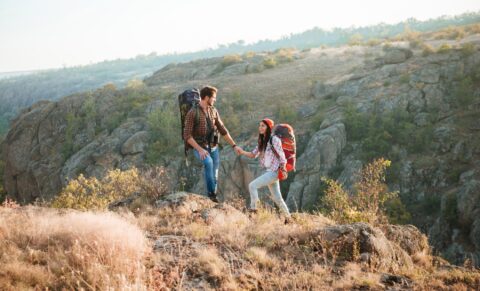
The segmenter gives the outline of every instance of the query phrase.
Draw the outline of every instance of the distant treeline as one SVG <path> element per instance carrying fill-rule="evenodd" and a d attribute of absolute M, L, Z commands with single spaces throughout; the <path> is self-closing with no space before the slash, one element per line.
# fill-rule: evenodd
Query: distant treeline
<path fill-rule="evenodd" d="M 408 30 L 422 32 L 434 31 L 451 26 L 467 25 L 480 22 L 480 12 L 471 12 L 452 17 L 445 16 L 425 21 L 419 21 L 413 18 L 396 24 L 381 24 L 363 27 L 337 28 L 330 30 L 324 30 L 320 28 L 314 28 L 301 33 L 288 35 L 276 40 L 262 40 L 252 44 L 247 44 L 243 41 L 219 46 L 215 48 L 190 53 L 157 55 L 155 52 L 148 55 L 140 55 L 134 58 L 106 61 L 95 64 L 43 71 L 38 73 L 7 78 L 0 80 L 0 136 L 7 131 L 9 121 L 23 108 L 27 107 L 42 99 L 54 100 L 73 93 L 95 89 L 108 83 L 112 83 L 120 87 L 126 84 L 129 80 L 142 78 L 160 69 L 167 64 L 185 62 L 196 59 L 216 57 L 231 54 L 236 54 L 248 52 L 270 51 L 286 47 L 305 49 L 322 46 L 338 46 L 346 44 L 354 37 L 367 41 L 373 39 L 388 39 Z"/>

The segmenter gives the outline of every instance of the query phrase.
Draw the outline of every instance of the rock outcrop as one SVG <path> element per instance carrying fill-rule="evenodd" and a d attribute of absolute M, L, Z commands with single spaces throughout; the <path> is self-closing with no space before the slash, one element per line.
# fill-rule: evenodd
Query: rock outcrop
<path fill-rule="evenodd" d="M 307 62 L 289 71 L 288 62 L 283 67 L 285 71 L 275 68 L 262 75 L 281 82 L 290 82 L 291 76 L 302 76 L 302 88 L 285 90 L 293 99 L 297 91 L 306 96 L 298 105 L 299 116 L 296 125 L 305 140 L 298 158 L 297 170 L 286 194 L 287 204 L 293 212 L 314 209 L 321 196 L 321 177 L 337 172 L 336 177 L 349 188 L 353 185 L 355 173 L 363 164 L 359 154 L 361 142 L 351 140 L 348 135 L 342 109 L 351 105 L 360 113 L 386 113 L 398 110 L 413 115 L 416 130 L 432 127 L 431 145 L 426 154 L 419 156 L 401 147 L 395 150 L 399 157 L 399 175 L 391 187 L 399 191 L 402 198 L 416 205 L 431 201 L 434 209 L 414 222 L 428 233 L 435 251 L 444 254 L 453 261 L 460 264 L 467 258 L 472 259 L 476 265 L 480 265 L 479 176 L 480 141 L 478 137 L 478 103 L 473 102 L 462 110 L 458 100 L 457 89 L 463 82 L 460 78 L 476 80 L 480 63 L 480 52 L 476 48 L 469 56 L 456 49 L 424 56 L 418 51 L 397 47 L 386 49 L 378 48 L 353 48 L 375 55 L 359 62 L 359 54 L 349 58 L 348 52 L 342 52 L 343 62 L 355 64 L 337 71 L 334 65 L 321 70 L 340 72 L 326 77 L 315 70 L 315 76 L 303 70 Z M 135 107 L 135 102 L 124 104 L 118 101 L 130 97 L 128 89 L 114 90 L 105 87 L 94 92 L 69 96 L 57 102 L 40 102 L 23 111 L 13 122 L 3 144 L 3 154 L 6 166 L 4 181 L 8 194 L 24 204 L 38 199 L 49 199 L 56 195 L 67 182 L 81 173 L 87 176 L 102 176 L 106 170 L 113 168 L 127 169 L 134 166 L 142 167 L 146 160 L 145 151 L 149 141 L 149 127 L 145 116 L 153 110 L 165 108 L 167 104 L 173 104 L 176 94 L 167 94 L 148 102 L 146 107 Z M 145 95 L 160 95 L 161 90 L 217 81 L 222 84 L 224 92 L 234 92 L 232 83 L 242 76 L 243 88 L 255 85 L 254 66 L 263 66 L 261 58 L 226 64 L 219 58 L 167 66 L 146 80 Z M 230 149 L 222 153 L 219 190 L 225 200 L 240 197 L 248 198 L 248 183 L 261 172 L 256 161 L 237 157 Z M 203 193 L 204 187 L 200 167 L 184 167 L 183 158 L 169 156 L 161 161 L 169 170 L 178 189 Z M 313 130 L 305 126 L 322 103 L 331 106 L 324 113 L 323 122 Z M 255 113 L 247 112 L 249 118 L 272 114 L 273 107 L 265 111 L 255 108 Z M 262 103 L 272 96 L 271 83 L 265 82 Z M 255 137 L 241 133 L 239 142 L 255 143 Z M 473 84 L 471 95 L 478 100 L 480 92 L 477 84 Z M 253 95 L 251 102 L 257 108 L 259 97 L 246 89 L 247 94 Z M 94 119 L 88 109 L 92 101 L 96 109 Z M 317 59 L 331 57 L 312 51 Z"/>
<path fill-rule="evenodd" d="M 337 160 L 346 144 L 346 135 L 345 126 L 341 123 L 337 123 L 319 131 L 313 135 L 306 148 L 306 150 L 299 158 L 297 164 L 298 172 L 296 173 L 294 182 L 290 185 L 290 189 L 288 195 L 287 204 L 290 209 L 297 210 L 303 209 L 309 205 L 313 205 L 318 197 L 316 194 L 320 193 L 321 181 L 321 177 L 326 176 L 331 168 L 336 165 Z"/>

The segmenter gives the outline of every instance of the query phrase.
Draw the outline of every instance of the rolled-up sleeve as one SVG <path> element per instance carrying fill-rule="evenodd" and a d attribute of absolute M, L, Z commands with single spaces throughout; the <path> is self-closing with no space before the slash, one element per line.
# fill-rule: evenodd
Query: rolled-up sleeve
<path fill-rule="evenodd" d="M 194 124 L 195 114 L 194 110 L 190 110 L 187 114 L 185 118 L 185 123 L 183 135 L 183 139 L 187 142 L 189 138 L 193 136 L 193 132 Z"/>
<path fill-rule="evenodd" d="M 222 136 L 224 136 L 228 134 L 228 130 L 227 129 L 224 125 L 223 121 L 222 121 L 218 112 L 217 110 L 216 115 L 216 117 L 215 124 L 218 130 Z"/>
<path fill-rule="evenodd" d="M 282 147 L 280 138 L 276 136 L 273 136 L 272 139 L 272 143 L 275 150 L 278 155 L 280 163 L 281 164 L 285 165 L 287 161 Z"/>
<path fill-rule="evenodd" d="M 253 151 L 252 150 L 252 154 L 256 157 L 254 158 L 257 158 L 259 153 L 258 144 Z"/>

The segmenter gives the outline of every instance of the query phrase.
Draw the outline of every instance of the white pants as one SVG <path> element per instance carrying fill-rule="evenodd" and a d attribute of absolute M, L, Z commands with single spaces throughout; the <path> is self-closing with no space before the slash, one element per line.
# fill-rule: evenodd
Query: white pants
<path fill-rule="evenodd" d="M 256 205 L 258 200 L 259 200 L 258 195 L 258 188 L 268 186 L 270 192 L 273 196 L 275 202 L 282 212 L 288 216 L 291 216 L 285 202 L 282 197 L 280 189 L 280 184 L 278 179 L 277 172 L 267 171 L 265 173 L 258 177 L 249 184 L 249 189 L 251 201 L 250 209 L 256 209 Z"/>

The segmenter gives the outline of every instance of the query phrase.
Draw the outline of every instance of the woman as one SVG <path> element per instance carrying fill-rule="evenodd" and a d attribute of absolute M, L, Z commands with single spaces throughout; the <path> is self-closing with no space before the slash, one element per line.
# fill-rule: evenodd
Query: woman
<path fill-rule="evenodd" d="M 247 152 L 241 149 L 240 154 L 250 158 L 255 158 L 260 157 L 260 166 L 265 169 L 264 173 L 249 184 L 249 189 L 251 201 L 249 212 L 257 212 L 256 205 L 258 201 L 258 188 L 267 186 L 273 196 L 274 200 L 277 205 L 287 218 L 286 222 L 289 222 L 290 218 L 290 214 L 285 202 L 282 198 L 278 176 L 278 169 L 285 167 L 286 163 L 286 159 L 282 147 L 280 138 L 271 135 L 274 123 L 271 119 L 265 118 L 259 124 L 258 130 L 259 132 L 257 147 L 251 152 Z"/>

